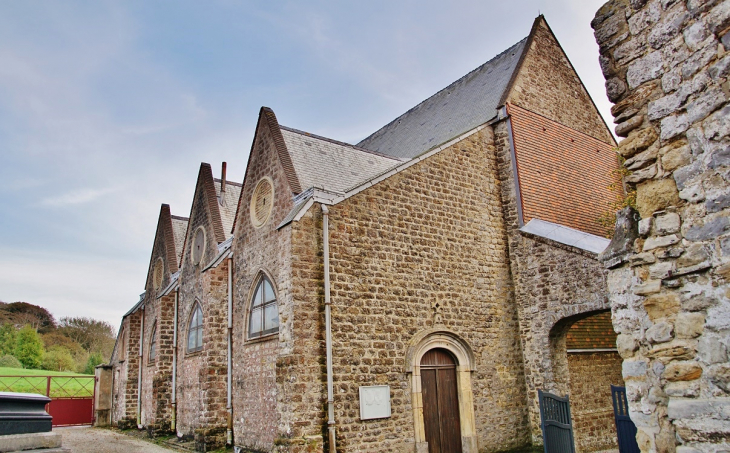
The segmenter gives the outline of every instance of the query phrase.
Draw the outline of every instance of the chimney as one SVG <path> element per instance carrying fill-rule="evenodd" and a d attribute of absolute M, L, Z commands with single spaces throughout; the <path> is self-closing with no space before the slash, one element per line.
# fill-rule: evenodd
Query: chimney
<path fill-rule="evenodd" d="M 227 164 L 226 162 L 222 162 L 221 182 L 221 192 L 225 192 L 226 178 L 226 170 Z"/>

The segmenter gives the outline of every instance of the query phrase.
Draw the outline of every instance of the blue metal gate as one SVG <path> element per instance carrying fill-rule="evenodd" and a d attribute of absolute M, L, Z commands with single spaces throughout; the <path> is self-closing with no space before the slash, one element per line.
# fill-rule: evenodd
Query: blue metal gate
<path fill-rule="evenodd" d="M 629 411 L 625 387 L 611 385 L 611 391 L 618 439 L 619 453 L 640 453 L 636 440 L 637 429 L 629 416 Z"/>
<path fill-rule="evenodd" d="M 562 397 L 539 390 L 539 399 L 541 422 L 541 427 L 543 434 L 544 449 L 545 453 L 575 453 L 573 431 L 571 420 L 570 406 L 568 397 Z"/>

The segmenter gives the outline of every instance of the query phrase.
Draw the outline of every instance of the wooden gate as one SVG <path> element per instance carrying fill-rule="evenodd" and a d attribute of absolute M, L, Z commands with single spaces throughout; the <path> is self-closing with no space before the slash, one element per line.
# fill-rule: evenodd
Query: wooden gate
<path fill-rule="evenodd" d="M 630 419 L 625 387 L 611 385 L 611 390 L 619 449 L 619 453 L 640 453 L 636 438 L 637 430 L 634 424 Z"/>
<path fill-rule="evenodd" d="M 91 425 L 93 420 L 94 376 L 81 375 L 33 376 L 16 376 L 0 376 L 0 391 L 42 394 L 51 398 L 51 402 L 47 406 L 46 411 L 53 417 L 52 426 Z"/>
<path fill-rule="evenodd" d="M 562 397 L 538 390 L 541 421 L 541 427 L 543 435 L 544 449 L 545 453 L 575 453 L 574 443 L 573 428 L 571 422 L 570 406 L 568 397 Z"/>
<path fill-rule="evenodd" d="M 462 452 L 460 418 L 458 400 L 458 392 L 456 374 L 456 361 L 449 351 L 437 348 L 429 351 L 424 355 L 421 361 L 421 377 L 425 434 L 429 453 L 458 453 Z"/>

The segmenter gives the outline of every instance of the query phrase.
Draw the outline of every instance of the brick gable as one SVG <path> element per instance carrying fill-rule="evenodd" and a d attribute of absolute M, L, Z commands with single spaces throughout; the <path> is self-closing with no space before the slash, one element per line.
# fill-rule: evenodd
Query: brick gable
<path fill-rule="evenodd" d="M 611 172 L 618 167 L 618 158 L 611 145 L 537 114 L 513 105 L 507 107 L 511 118 L 524 222 L 537 218 L 601 236 L 605 235 L 605 230 L 598 222 L 599 217 L 608 210 L 614 196 L 607 188 L 614 180 Z"/>

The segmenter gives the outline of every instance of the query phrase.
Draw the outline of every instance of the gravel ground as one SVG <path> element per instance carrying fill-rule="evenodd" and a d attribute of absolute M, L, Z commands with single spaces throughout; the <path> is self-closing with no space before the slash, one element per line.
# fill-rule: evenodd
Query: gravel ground
<path fill-rule="evenodd" d="M 108 429 L 85 427 L 68 427 L 64 428 L 56 428 L 52 431 L 61 433 L 62 437 L 62 447 L 70 449 L 72 453 L 162 453 L 177 452 L 177 450 L 165 448 L 146 441 L 125 435 Z"/>

